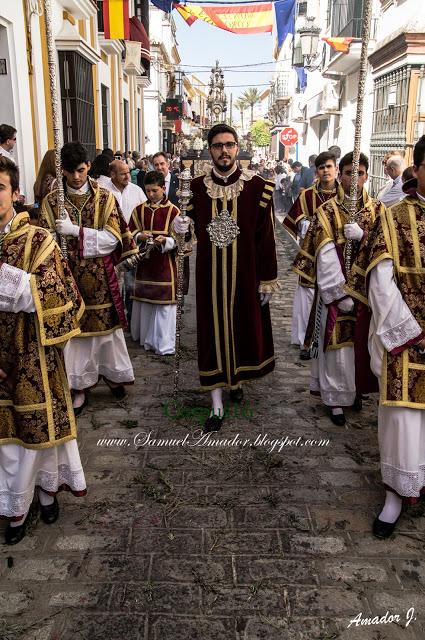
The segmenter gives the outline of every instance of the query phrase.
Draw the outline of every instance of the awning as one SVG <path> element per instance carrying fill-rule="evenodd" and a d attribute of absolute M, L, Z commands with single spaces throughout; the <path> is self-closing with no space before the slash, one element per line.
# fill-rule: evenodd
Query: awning
<path fill-rule="evenodd" d="M 150 53 L 150 43 L 149 38 L 144 27 L 142 23 L 136 16 L 130 18 L 130 41 L 136 41 L 141 43 L 141 57 L 149 62 L 151 58 Z"/>

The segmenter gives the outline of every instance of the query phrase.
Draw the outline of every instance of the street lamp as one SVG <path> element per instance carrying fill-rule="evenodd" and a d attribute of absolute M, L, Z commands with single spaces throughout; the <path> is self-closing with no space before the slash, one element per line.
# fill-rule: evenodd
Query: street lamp
<path fill-rule="evenodd" d="M 304 62 L 304 68 L 310 71 L 314 71 L 318 69 L 321 64 L 314 66 L 320 54 L 318 52 L 319 36 L 322 29 L 314 24 L 314 17 L 306 17 L 306 22 L 304 26 L 299 28 L 297 31 L 300 37 L 301 45 L 301 50 Z"/>

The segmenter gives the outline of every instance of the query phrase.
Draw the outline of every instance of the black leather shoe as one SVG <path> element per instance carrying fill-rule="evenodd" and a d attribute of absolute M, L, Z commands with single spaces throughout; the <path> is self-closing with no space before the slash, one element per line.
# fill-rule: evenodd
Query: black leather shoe
<path fill-rule="evenodd" d="M 54 502 L 50 505 L 44 506 L 40 504 L 40 512 L 41 518 L 45 524 L 52 524 L 58 520 L 59 514 L 59 505 L 56 496 L 54 496 Z"/>
<path fill-rule="evenodd" d="M 238 388 L 230 390 L 230 399 L 232 402 L 239 403 L 243 400 L 244 394 L 242 387 L 238 387 Z"/>
<path fill-rule="evenodd" d="M 220 431 L 222 424 L 224 418 L 216 415 L 215 415 L 208 417 L 204 425 L 203 434 Z"/>
<path fill-rule="evenodd" d="M 390 537 L 394 531 L 397 523 L 400 517 L 400 515 L 394 523 L 387 523 L 383 521 L 376 517 L 373 523 L 372 531 L 374 536 L 381 539 L 385 539 Z"/>
<path fill-rule="evenodd" d="M 9 523 L 5 531 L 5 540 L 6 544 L 10 545 L 14 545 L 18 543 L 25 537 L 26 533 L 26 520 L 22 525 L 11 527 Z"/>
<path fill-rule="evenodd" d="M 300 352 L 300 356 L 299 354 L 300 359 L 305 361 L 311 359 L 310 351 L 309 350 L 301 349 Z"/>
<path fill-rule="evenodd" d="M 125 388 L 123 385 L 115 386 L 117 387 L 112 387 L 108 385 L 112 394 L 114 398 L 118 400 L 122 400 L 125 398 L 126 394 Z"/>
<path fill-rule="evenodd" d="M 346 423 L 346 419 L 344 413 L 340 414 L 333 414 L 331 410 L 330 413 L 330 418 L 333 423 L 337 426 L 344 426 Z"/>
<path fill-rule="evenodd" d="M 362 396 L 356 396 L 353 404 L 352 407 L 353 410 L 358 412 L 362 410 Z"/>
<path fill-rule="evenodd" d="M 80 416 L 84 409 L 88 404 L 88 400 L 87 395 L 86 393 L 85 396 L 84 401 L 82 405 L 76 408 L 74 408 L 74 413 L 75 417 L 76 417 Z"/>

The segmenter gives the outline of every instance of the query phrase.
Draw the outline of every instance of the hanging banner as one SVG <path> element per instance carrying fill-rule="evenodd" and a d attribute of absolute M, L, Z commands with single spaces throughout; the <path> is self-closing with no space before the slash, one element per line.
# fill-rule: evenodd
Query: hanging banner
<path fill-rule="evenodd" d="M 273 20 L 271 3 L 264 3 L 264 4 L 229 6 L 213 6 L 185 5 L 184 7 L 177 4 L 174 5 L 177 10 L 190 27 L 197 19 L 201 19 L 211 25 L 236 34 L 253 34 L 258 33 L 271 32 Z"/>
<path fill-rule="evenodd" d="M 104 35 L 105 39 L 113 39 L 130 40 L 129 6 L 129 0 L 103 0 L 103 7 L 104 29 Z"/>
<path fill-rule="evenodd" d="M 325 37 L 321 39 L 324 41 L 336 51 L 347 54 L 349 52 L 351 43 L 354 38 L 350 37 L 333 37 L 325 38 Z"/>

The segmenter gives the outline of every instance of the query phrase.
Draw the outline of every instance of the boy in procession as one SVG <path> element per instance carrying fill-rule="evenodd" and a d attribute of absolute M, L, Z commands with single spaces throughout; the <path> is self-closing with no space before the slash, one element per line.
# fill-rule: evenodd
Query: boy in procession
<path fill-rule="evenodd" d="M 365 233 L 384 209 L 383 205 L 370 197 L 364 187 L 368 177 L 369 160 L 364 154 L 360 155 L 357 201 L 357 222 L 349 224 L 349 211 L 348 207 L 351 184 L 353 153 L 348 153 L 341 159 L 339 167 L 342 190 L 333 198 L 318 208 L 306 235 L 303 245 L 294 262 L 294 271 L 306 281 L 316 287 L 315 303 L 307 330 L 306 343 L 308 348 L 312 342 L 313 324 L 317 324 L 319 332 L 318 360 L 312 360 L 311 383 L 310 390 L 314 393 L 320 392 L 323 403 L 329 408 L 331 421 L 340 427 L 346 423 L 343 407 L 352 407 L 357 410 L 361 410 L 361 398 L 356 395 L 356 383 L 354 349 L 355 316 L 353 312 L 354 302 L 346 293 L 344 286 L 346 282 L 345 261 L 345 251 L 347 240 L 354 241 L 356 251 Z"/>
<path fill-rule="evenodd" d="M 61 220 L 57 200 L 58 193 L 55 189 L 43 200 L 39 221 L 40 225 L 68 238 L 68 261 L 85 304 L 85 312 L 81 320 L 81 335 L 69 342 L 64 351 L 67 375 L 70 386 L 74 393 L 73 404 L 76 416 L 80 414 L 87 403 L 87 390 L 97 384 L 102 377 L 111 390 L 113 396 L 120 401 L 125 395 L 124 385 L 134 383 L 134 376 L 123 332 L 127 325 L 114 266 L 120 261 L 136 253 L 137 249 L 114 195 L 90 179 L 87 174 L 90 167 L 86 150 L 80 142 L 65 143 L 61 151 L 61 159 L 64 182 L 66 218 Z"/>
<path fill-rule="evenodd" d="M 78 497 L 86 494 L 86 486 L 76 439 L 76 424 L 61 351 L 66 342 L 80 333 L 79 323 L 84 310 L 84 305 L 71 272 L 54 239 L 46 230 L 30 225 L 28 213 L 15 214 L 14 205 L 19 196 L 19 172 L 15 163 L 6 158 L 0 158 L 0 451 L 0 517 L 10 520 L 5 533 L 6 544 L 17 544 L 26 534 L 26 518 L 37 487 L 42 520 L 47 524 L 55 523 L 60 512 L 55 493 L 66 488 Z"/>
<path fill-rule="evenodd" d="M 179 213 L 179 209 L 170 202 L 166 195 L 165 179 L 163 173 L 158 171 L 151 171 L 146 174 L 144 181 L 148 202 L 141 204 L 133 211 L 130 221 L 130 228 L 136 243 L 145 243 L 153 239 L 154 247 L 147 258 L 139 262 L 136 271 L 131 324 L 131 337 L 147 350 L 152 350 L 159 355 L 172 355 L 175 351 L 177 277 L 175 248 L 176 242 L 172 235 L 172 222 Z"/>
<path fill-rule="evenodd" d="M 282 223 L 285 229 L 293 236 L 296 241 L 299 236 L 301 247 L 311 221 L 318 207 L 337 195 L 338 183 L 336 179 L 337 173 L 336 158 L 331 152 L 321 152 L 315 160 L 317 183 L 302 192 L 293 205 Z M 300 359 L 305 360 L 310 358 L 308 350 L 304 349 L 304 343 L 306 331 L 314 298 L 314 285 L 300 276 L 295 290 L 292 317 L 292 323 L 291 344 L 300 345 Z"/>
<path fill-rule="evenodd" d="M 378 414 L 378 434 L 382 478 L 386 491 L 384 507 L 373 523 L 373 534 L 379 538 L 387 538 L 392 534 L 402 511 L 403 502 L 411 504 L 417 502 L 425 492 L 425 224 L 425 135 L 414 147 L 414 179 L 404 184 L 405 199 L 387 210 L 382 208 L 366 244 L 362 246 L 353 268 L 347 291 L 350 295 L 370 307 L 372 314 L 369 336 L 369 348 L 372 370 L 380 380 L 380 400 Z"/>

